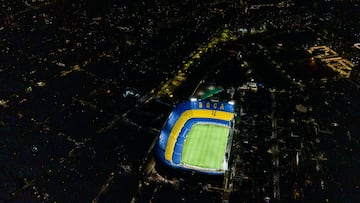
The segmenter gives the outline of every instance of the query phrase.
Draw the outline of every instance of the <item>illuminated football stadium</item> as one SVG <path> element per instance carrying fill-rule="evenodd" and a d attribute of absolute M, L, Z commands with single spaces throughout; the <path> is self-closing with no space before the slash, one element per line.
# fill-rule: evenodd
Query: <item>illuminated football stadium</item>
<path fill-rule="evenodd" d="M 162 129 L 156 149 L 157 157 L 163 162 L 175 168 L 185 169 L 207 174 L 223 174 L 228 168 L 228 163 L 232 139 L 234 118 L 234 103 L 230 102 L 223 102 L 207 100 L 191 99 L 192 100 L 178 104 L 169 116 Z"/>

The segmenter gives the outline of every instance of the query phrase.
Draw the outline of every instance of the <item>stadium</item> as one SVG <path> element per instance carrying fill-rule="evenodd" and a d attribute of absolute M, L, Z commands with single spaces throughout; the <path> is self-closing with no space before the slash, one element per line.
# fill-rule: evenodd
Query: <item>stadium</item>
<path fill-rule="evenodd" d="M 162 129 L 160 135 L 156 148 L 156 154 L 159 160 L 170 166 L 175 168 L 194 171 L 206 174 L 222 175 L 228 168 L 228 163 L 232 140 L 234 121 L 234 102 L 222 102 L 211 100 L 204 100 L 192 98 L 191 100 L 178 104 L 169 116 Z"/>

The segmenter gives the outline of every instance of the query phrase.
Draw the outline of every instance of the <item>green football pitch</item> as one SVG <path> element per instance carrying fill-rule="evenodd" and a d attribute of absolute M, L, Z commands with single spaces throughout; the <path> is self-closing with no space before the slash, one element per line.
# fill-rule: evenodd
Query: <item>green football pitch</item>
<path fill-rule="evenodd" d="M 229 128 L 224 126 L 207 124 L 194 124 L 190 131 L 185 140 L 182 154 L 182 158 L 181 162 L 186 165 L 189 165 L 203 168 L 212 169 L 222 169 L 222 165 L 227 144 L 228 137 L 229 133 Z"/>

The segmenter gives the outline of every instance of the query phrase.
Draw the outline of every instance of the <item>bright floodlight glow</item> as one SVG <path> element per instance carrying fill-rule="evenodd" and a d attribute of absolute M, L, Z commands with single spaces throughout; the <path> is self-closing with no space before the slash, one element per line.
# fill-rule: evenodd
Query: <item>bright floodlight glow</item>
<path fill-rule="evenodd" d="M 224 158 L 222 165 L 222 169 L 224 170 L 228 170 L 228 164 L 226 160 Z"/>
<path fill-rule="evenodd" d="M 196 102 L 197 100 L 197 99 L 193 97 L 191 98 L 190 99 L 191 102 Z"/>
<path fill-rule="evenodd" d="M 230 105 L 234 105 L 236 103 L 234 101 L 230 101 L 228 102 Z"/>

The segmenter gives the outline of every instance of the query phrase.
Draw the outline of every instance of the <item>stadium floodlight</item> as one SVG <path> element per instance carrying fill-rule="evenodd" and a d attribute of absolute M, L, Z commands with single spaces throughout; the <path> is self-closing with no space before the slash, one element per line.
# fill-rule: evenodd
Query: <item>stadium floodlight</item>
<path fill-rule="evenodd" d="M 236 102 L 232 100 L 232 101 L 227 102 L 231 105 L 234 105 L 235 103 Z"/>
<path fill-rule="evenodd" d="M 196 98 L 192 97 L 190 99 L 191 102 L 196 102 L 198 100 Z"/>

